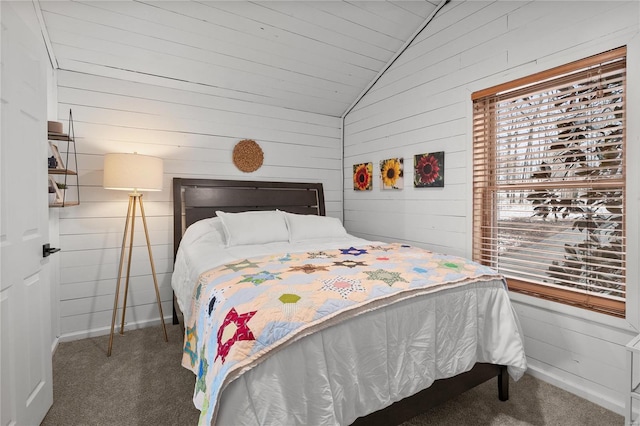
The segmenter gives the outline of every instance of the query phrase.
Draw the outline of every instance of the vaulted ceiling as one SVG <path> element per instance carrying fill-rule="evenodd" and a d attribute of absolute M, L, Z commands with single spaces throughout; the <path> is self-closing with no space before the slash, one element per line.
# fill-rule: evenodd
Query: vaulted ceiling
<path fill-rule="evenodd" d="M 193 85 L 194 89 L 258 103 L 335 116 L 342 116 L 386 66 L 437 10 L 443 0 L 425 1 L 150 1 L 40 1 L 41 17 L 55 65 L 60 69 L 162 84 L 170 82 Z"/>

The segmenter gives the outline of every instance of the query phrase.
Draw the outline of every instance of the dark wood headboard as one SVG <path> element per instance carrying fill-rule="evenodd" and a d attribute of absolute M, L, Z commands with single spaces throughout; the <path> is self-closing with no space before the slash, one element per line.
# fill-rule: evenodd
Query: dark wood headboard
<path fill-rule="evenodd" d="M 197 179 L 173 178 L 174 234 L 174 258 L 177 252 L 184 230 L 191 224 L 199 220 L 216 216 L 215 211 L 236 212 L 254 210 L 272 210 L 277 209 L 293 213 L 306 214 L 325 215 L 325 207 L 322 183 L 307 183 L 285 182 Z"/>

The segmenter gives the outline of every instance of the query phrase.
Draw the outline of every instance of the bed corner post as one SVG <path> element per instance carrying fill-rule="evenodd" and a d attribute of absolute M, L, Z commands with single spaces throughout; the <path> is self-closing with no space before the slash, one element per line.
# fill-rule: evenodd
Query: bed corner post
<path fill-rule="evenodd" d="M 326 214 L 326 209 L 325 204 L 323 187 L 322 183 L 318 183 L 317 185 L 316 183 L 316 189 L 318 208 L 318 215 L 321 216 L 325 216 Z"/>
<path fill-rule="evenodd" d="M 182 234 L 182 179 L 174 177 L 173 180 L 173 205 L 174 209 L 173 213 L 174 221 L 174 264 Z M 172 304 L 172 314 L 173 318 L 172 321 L 173 325 L 180 324 L 178 313 L 176 307 L 177 300 L 176 299 L 175 293 L 173 293 Z"/>
<path fill-rule="evenodd" d="M 498 395 L 500 401 L 507 401 L 509 398 L 509 377 L 507 367 L 500 365 L 500 371 L 498 377 Z"/>

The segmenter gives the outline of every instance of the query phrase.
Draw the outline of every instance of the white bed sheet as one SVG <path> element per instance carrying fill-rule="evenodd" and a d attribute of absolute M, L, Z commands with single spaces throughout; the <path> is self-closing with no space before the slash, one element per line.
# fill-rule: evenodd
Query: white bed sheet
<path fill-rule="evenodd" d="M 372 311 L 304 338 L 284 348 L 228 385 L 221 397 L 216 425 L 347 425 L 359 417 L 386 407 L 431 385 L 434 380 L 451 377 L 468 370 L 477 362 L 507 365 L 510 376 L 516 380 L 526 372 L 526 360 L 520 326 L 502 280 L 479 283 L 471 290 L 465 287 L 450 289 L 409 299 L 385 308 Z M 349 236 L 340 240 L 297 243 L 274 243 L 257 246 L 238 246 L 225 249 L 201 239 L 186 247 L 181 247 L 177 255 L 172 284 L 183 312 L 188 319 L 192 288 L 200 274 L 212 268 L 235 260 L 268 254 L 325 249 L 372 244 L 368 241 Z"/>

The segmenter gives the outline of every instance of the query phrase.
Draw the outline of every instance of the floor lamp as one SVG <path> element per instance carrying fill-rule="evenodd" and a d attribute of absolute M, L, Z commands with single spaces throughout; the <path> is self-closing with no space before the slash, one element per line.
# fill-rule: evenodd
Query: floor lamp
<path fill-rule="evenodd" d="M 160 158 L 136 154 L 118 153 L 117 154 L 105 154 L 103 186 L 106 189 L 125 190 L 130 191 L 128 208 L 121 250 L 109 342 L 107 356 L 111 355 L 114 331 L 118 307 L 120 286 L 125 255 L 125 251 L 128 245 L 128 255 L 121 326 L 120 327 L 120 334 L 124 334 L 124 329 L 131 264 L 134 232 L 136 215 L 136 208 L 139 204 L 142 221 L 144 228 L 156 296 L 165 341 L 168 341 L 153 258 L 142 198 L 140 191 L 162 191 L 163 177 L 163 164 Z"/>

